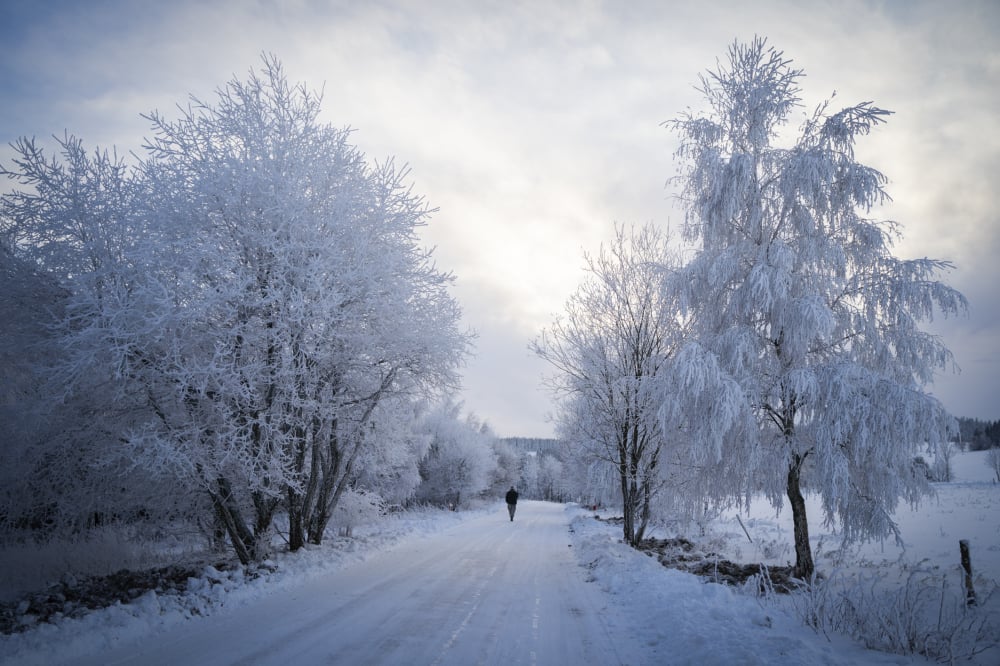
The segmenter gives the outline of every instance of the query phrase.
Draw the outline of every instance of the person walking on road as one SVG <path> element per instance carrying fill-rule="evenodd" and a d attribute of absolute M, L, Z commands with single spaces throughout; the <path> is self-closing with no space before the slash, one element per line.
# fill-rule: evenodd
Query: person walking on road
<path fill-rule="evenodd" d="M 505 498 L 510 516 L 510 521 L 513 521 L 518 497 L 518 493 L 512 485 L 510 489 L 506 494 Z"/>

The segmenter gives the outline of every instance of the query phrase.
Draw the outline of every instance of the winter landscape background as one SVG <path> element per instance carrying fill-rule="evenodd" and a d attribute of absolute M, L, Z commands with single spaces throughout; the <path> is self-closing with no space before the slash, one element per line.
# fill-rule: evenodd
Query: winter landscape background
<path fill-rule="evenodd" d="M 310 6 L 142 5 L 4 4 L 0 32 L 16 55 L 4 64 L 0 202 L 0 658 L 15 663 L 368 661 L 586 663 L 993 663 L 998 658 L 1000 425 L 995 416 L 998 302 L 992 291 L 999 232 L 989 195 L 1000 151 L 990 131 L 997 102 L 997 7 L 973 1 L 946 12 L 932 3 L 732 6 L 571 4 Z M 505 519 L 499 500 L 509 487 L 521 492 L 517 521 Z"/>

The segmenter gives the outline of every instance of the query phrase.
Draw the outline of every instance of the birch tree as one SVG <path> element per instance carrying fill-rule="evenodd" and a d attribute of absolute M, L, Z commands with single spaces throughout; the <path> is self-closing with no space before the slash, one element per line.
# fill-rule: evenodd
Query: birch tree
<path fill-rule="evenodd" d="M 558 420 L 559 435 L 582 457 L 614 468 L 624 514 L 623 535 L 626 542 L 634 545 L 641 541 L 650 520 L 652 501 L 658 489 L 665 442 L 659 411 L 662 398 L 660 378 L 679 343 L 680 326 L 674 305 L 662 288 L 664 264 L 670 262 L 665 236 L 650 225 L 630 230 L 617 226 L 615 238 L 594 257 L 587 257 L 588 277 L 566 304 L 565 317 L 558 320 L 533 344 L 534 351 L 556 369 L 552 384 L 560 400 Z"/>
<path fill-rule="evenodd" d="M 711 364 L 741 390 L 721 394 L 693 389 L 687 393 L 715 403 L 735 430 L 727 437 L 712 439 L 722 461 L 746 471 L 742 484 L 728 488 L 735 495 L 762 490 L 777 508 L 788 500 L 793 514 L 797 577 L 808 578 L 814 571 L 804 493 L 819 493 L 825 520 L 838 522 L 846 538 L 882 537 L 899 533 L 891 515 L 900 499 L 915 503 L 927 484 L 911 465 L 919 446 L 946 442 L 955 422 L 939 401 L 925 391 L 935 372 L 952 367 L 952 356 L 940 340 L 919 328 L 937 312 L 952 315 L 966 308 L 965 297 L 936 279 L 951 264 L 933 259 L 901 260 L 892 254 L 892 244 L 901 234 L 901 225 L 869 217 L 888 199 L 884 174 L 855 160 L 855 143 L 888 119 L 889 112 L 868 101 L 833 111 L 828 101 L 806 117 L 797 138 L 786 148 L 775 144 L 799 102 L 801 71 L 762 38 L 730 47 L 727 60 L 700 78 L 709 113 L 684 115 L 668 124 L 681 138 L 682 198 L 687 210 L 683 235 L 698 248 L 694 258 L 671 282 L 695 324 L 697 337 L 691 344 L 689 376 Z M 710 440 L 707 423 L 691 432 L 696 443 Z"/>

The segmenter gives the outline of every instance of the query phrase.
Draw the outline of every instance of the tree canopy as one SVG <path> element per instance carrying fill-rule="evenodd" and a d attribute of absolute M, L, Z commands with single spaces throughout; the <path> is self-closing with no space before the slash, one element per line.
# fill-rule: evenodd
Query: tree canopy
<path fill-rule="evenodd" d="M 146 116 L 154 130 L 139 164 L 131 167 L 105 151 L 88 155 L 77 138 L 60 140 L 61 157 L 48 158 L 30 139 L 17 142 L 14 168 L 3 172 L 21 187 L 3 198 L 3 230 L 19 254 L 56 278 L 68 294 L 58 342 L 65 352 L 51 368 L 70 394 L 100 385 L 103 400 L 125 414 L 104 442 L 103 458 L 174 480 L 181 492 L 196 491 L 206 496 L 243 562 L 265 557 L 275 510 L 288 510 L 290 547 L 320 540 L 340 497 L 361 477 L 362 465 L 394 458 L 386 453 L 365 455 L 383 433 L 398 432 L 391 419 L 414 417 L 404 402 L 440 397 L 453 390 L 470 337 L 459 329 L 460 307 L 448 292 L 453 277 L 439 270 L 416 236 L 433 212 L 406 182 L 408 172 L 390 160 L 371 163 L 350 141 L 350 131 L 319 122 L 321 98 L 302 85 L 290 85 L 277 59 L 265 57 L 262 69 L 217 90 L 214 102 L 193 99 L 176 120 L 155 112 Z M 388 440 L 405 448 L 412 439 L 401 434 Z"/>

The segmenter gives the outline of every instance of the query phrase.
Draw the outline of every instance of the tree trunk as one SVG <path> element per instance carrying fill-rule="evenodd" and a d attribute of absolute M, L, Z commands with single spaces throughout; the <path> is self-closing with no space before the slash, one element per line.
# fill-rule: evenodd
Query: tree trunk
<path fill-rule="evenodd" d="M 331 502 L 334 497 L 337 479 L 340 475 L 343 458 L 340 446 L 340 439 L 332 433 L 327 445 L 326 455 L 319 468 L 320 475 L 316 485 L 316 492 L 313 500 L 308 508 L 308 518 L 306 522 L 306 530 L 308 542 L 315 545 L 320 545 L 332 511 Z"/>
<path fill-rule="evenodd" d="M 651 490 L 648 476 L 642 480 L 641 489 L 641 502 L 639 508 L 639 524 L 636 530 L 635 539 L 636 545 L 642 541 L 651 517 Z"/>
<path fill-rule="evenodd" d="M 241 563 L 245 566 L 257 560 L 259 556 L 254 537 L 246 523 L 232 494 L 231 486 L 226 478 L 220 476 L 217 480 L 218 492 L 209 492 L 217 515 L 225 525 L 235 552 Z"/>
<path fill-rule="evenodd" d="M 274 513 L 278 509 L 279 499 L 259 491 L 252 494 L 255 513 L 254 532 L 254 547 L 259 559 L 263 559 L 268 553 L 271 547 L 270 540 Z"/>
<path fill-rule="evenodd" d="M 793 576 L 801 580 L 808 580 L 812 578 L 814 571 L 814 566 L 809 539 L 809 535 L 805 501 L 801 491 L 799 474 L 803 459 L 796 454 L 789 466 L 787 481 L 787 495 L 792 509 L 796 562 L 793 572 Z"/>
<path fill-rule="evenodd" d="M 288 488 L 287 493 L 288 510 L 289 532 L 289 551 L 294 552 L 302 548 L 305 544 L 305 532 L 303 522 L 303 501 L 301 495 Z"/>
<path fill-rule="evenodd" d="M 657 468 L 659 453 L 659 447 L 656 447 L 648 465 L 643 471 L 642 490 L 641 521 L 636 537 L 637 543 L 642 541 L 646 530 L 652 517 L 652 509 L 651 505 L 653 494 L 653 478 Z"/>
<path fill-rule="evenodd" d="M 623 520 L 623 540 L 630 545 L 634 545 L 634 495 L 632 491 L 629 477 L 627 461 L 623 460 L 620 465 L 620 478 L 622 498 Z"/>

